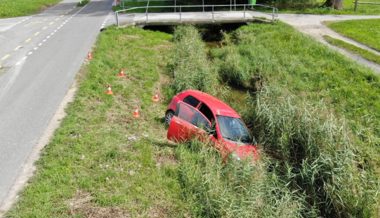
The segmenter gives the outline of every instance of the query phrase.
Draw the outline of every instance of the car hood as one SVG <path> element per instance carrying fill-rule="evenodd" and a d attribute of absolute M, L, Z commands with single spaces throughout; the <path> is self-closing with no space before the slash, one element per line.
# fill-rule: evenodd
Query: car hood
<path fill-rule="evenodd" d="M 257 146 L 248 144 L 239 144 L 228 140 L 224 140 L 225 146 L 226 144 L 227 149 L 231 154 L 235 154 L 239 159 L 243 160 L 248 158 L 252 158 L 254 161 L 259 159 L 259 155 L 257 150 Z"/>
<path fill-rule="evenodd" d="M 257 147 L 252 145 L 245 145 L 243 146 L 236 146 L 234 150 L 234 152 L 237 156 L 238 157 L 243 160 L 248 158 L 252 158 L 254 160 L 258 160 L 259 157 L 258 156 Z"/>

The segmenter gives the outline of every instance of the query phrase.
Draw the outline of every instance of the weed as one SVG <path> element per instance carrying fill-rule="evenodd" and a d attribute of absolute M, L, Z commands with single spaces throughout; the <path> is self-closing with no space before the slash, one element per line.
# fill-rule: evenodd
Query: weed
<path fill-rule="evenodd" d="M 188 203 L 189 201 L 194 217 L 301 217 L 302 215 L 304 198 L 299 195 L 294 195 L 275 173 L 267 172 L 267 167 L 266 162 L 262 161 L 258 162 L 254 165 L 243 161 L 230 160 L 224 166 L 219 153 L 208 144 L 194 141 L 188 144 L 180 145 L 176 150 L 177 157 L 179 160 L 179 180 L 181 185 L 183 196 Z"/>
<path fill-rule="evenodd" d="M 194 26 L 178 26 L 173 36 L 174 46 L 171 57 L 172 57 L 170 63 L 168 64 L 169 74 L 173 79 L 171 85 L 175 93 L 177 93 L 187 89 L 196 89 L 207 92 L 213 93 L 217 84 L 217 77 L 214 69 L 208 59 L 204 44 L 198 31 Z"/>

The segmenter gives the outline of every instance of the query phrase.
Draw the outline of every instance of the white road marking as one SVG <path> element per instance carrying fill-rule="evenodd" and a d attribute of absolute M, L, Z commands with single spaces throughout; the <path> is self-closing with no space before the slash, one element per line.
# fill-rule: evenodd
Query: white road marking
<path fill-rule="evenodd" d="M 10 54 L 7 54 L 1 58 L 1 61 L 3 61 L 9 58 L 10 56 Z"/>
<path fill-rule="evenodd" d="M 27 38 L 29 39 L 25 40 L 25 43 L 27 43 L 31 41 L 31 38 Z"/>
<path fill-rule="evenodd" d="M 39 43 L 38 46 L 42 46 L 43 43 Z"/>
<path fill-rule="evenodd" d="M 34 53 L 31 51 L 26 54 L 29 56 L 33 54 Z"/>
<path fill-rule="evenodd" d="M 37 50 L 38 48 L 39 47 L 34 47 L 34 50 Z"/>
<path fill-rule="evenodd" d="M 45 30 L 49 27 L 45 26 L 41 29 L 44 30 Z"/>
<path fill-rule="evenodd" d="M 47 41 L 46 37 L 42 42 L 46 42 Z"/>
<path fill-rule="evenodd" d="M 54 23 L 55 22 L 50 22 L 49 25 L 53 25 Z"/>
<path fill-rule="evenodd" d="M 24 56 L 21 60 L 16 63 L 16 66 L 21 65 L 27 58 L 27 56 Z"/>
<path fill-rule="evenodd" d="M 37 36 L 41 33 L 39 32 L 37 32 L 33 35 L 36 36 Z"/>
<path fill-rule="evenodd" d="M 18 46 L 13 50 L 15 51 L 20 50 L 18 49 L 22 48 L 22 46 Z"/>

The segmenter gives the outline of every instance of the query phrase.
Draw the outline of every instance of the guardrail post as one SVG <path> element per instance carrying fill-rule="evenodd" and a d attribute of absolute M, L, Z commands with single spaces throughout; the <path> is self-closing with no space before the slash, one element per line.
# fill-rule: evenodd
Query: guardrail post
<path fill-rule="evenodd" d="M 119 28 L 119 21 L 118 12 L 116 11 L 115 13 L 116 23 Z"/>
<path fill-rule="evenodd" d="M 272 22 L 276 21 L 275 20 L 275 9 L 273 6 L 272 13 Z"/>
<path fill-rule="evenodd" d="M 244 19 L 246 19 L 246 5 L 244 3 Z"/>
<path fill-rule="evenodd" d="M 214 5 L 212 5 L 212 21 L 215 22 L 214 11 Z"/>
<path fill-rule="evenodd" d="M 355 13 L 357 11 L 358 1 L 359 0 L 355 0 L 354 9 Z"/>
<path fill-rule="evenodd" d="M 182 9 L 181 5 L 179 6 L 180 12 L 180 23 L 182 23 Z"/>

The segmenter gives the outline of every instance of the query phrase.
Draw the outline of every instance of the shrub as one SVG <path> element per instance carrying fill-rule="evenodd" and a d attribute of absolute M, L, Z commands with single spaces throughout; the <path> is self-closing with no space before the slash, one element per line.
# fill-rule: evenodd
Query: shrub
<path fill-rule="evenodd" d="M 171 85 L 175 92 L 179 92 L 188 89 L 196 89 L 207 92 L 213 93 L 217 82 L 217 76 L 208 59 L 204 43 L 203 42 L 197 29 L 192 26 L 180 26 L 176 28 L 173 36 L 174 46 L 171 61 L 168 66 L 170 75 L 173 79 Z"/>
<path fill-rule="evenodd" d="M 195 217 L 301 217 L 304 203 L 304 198 L 301 193 L 295 196 L 280 179 L 276 174 L 266 171 L 267 166 L 264 161 L 257 162 L 255 165 L 248 163 L 230 160 L 224 166 L 219 154 L 209 145 L 194 141 L 187 145 L 180 145 L 177 149 L 177 156 L 180 161 L 179 170 L 179 178 L 182 192 L 186 201 L 189 202 Z"/>
<path fill-rule="evenodd" d="M 261 145 L 278 160 L 273 170 L 294 190 L 306 193 L 307 201 L 310 206 L 318 208 L 318 215 L 326 217 L 367 217 L 372 213 L 375 202 L 376 192 L 379 188 L 378 180 L 369 172 L 359 168 L 356 152 L 353 148 L 353 140 L 343 121 L 336 118 L 326 110 L 322 103 L 318 105 L 310 105 L 290 95 L 285 97 L 273 88 L 266 88 L 253 102 L 250 118 L 254 120 L 254 134 Z"/>

